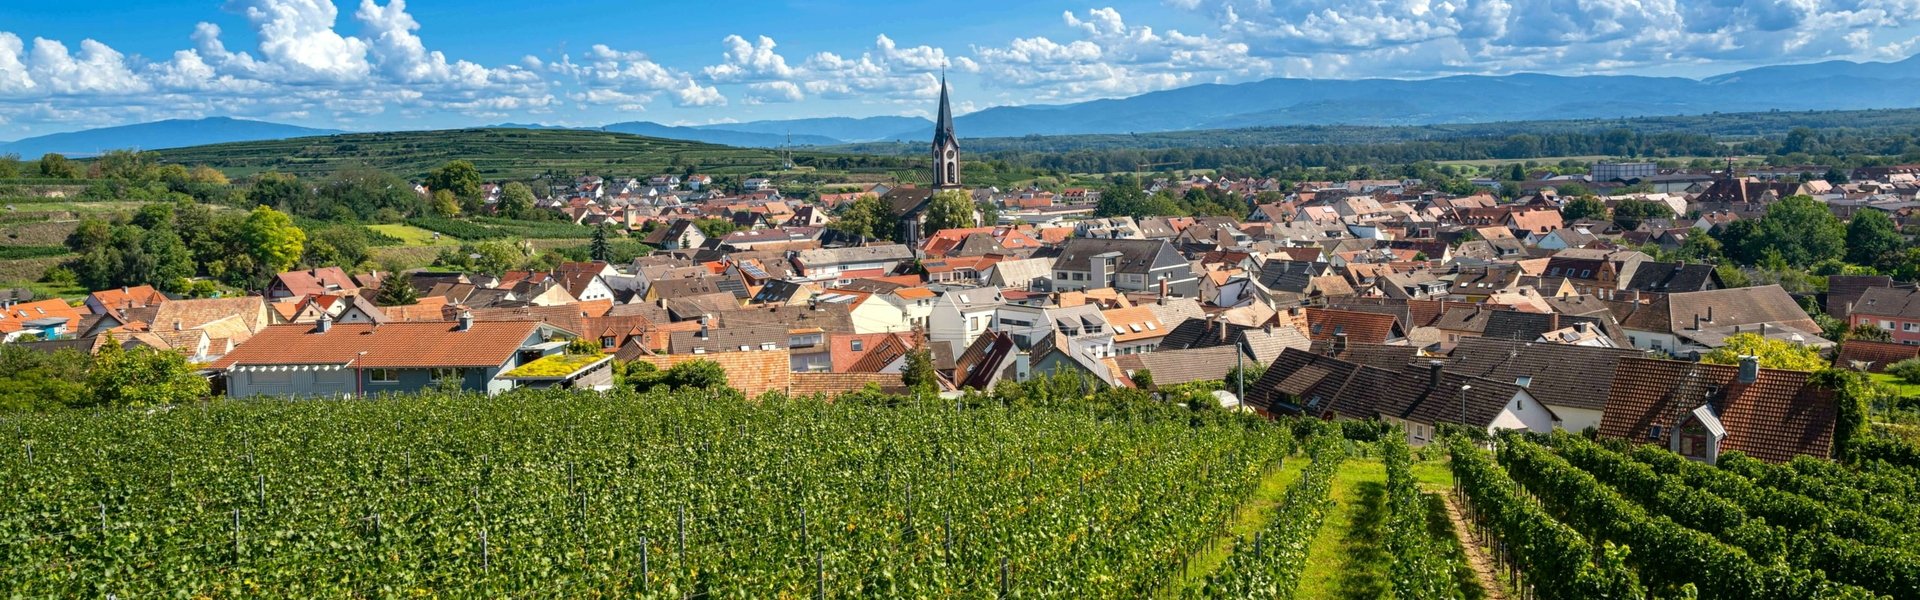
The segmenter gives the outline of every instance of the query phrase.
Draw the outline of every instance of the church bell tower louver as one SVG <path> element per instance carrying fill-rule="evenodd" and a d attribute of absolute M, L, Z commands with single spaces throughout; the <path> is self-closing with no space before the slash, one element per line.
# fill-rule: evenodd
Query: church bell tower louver
<path fill-rule="evenodd" d="M 941 81 L 941 88 L 938 113 L 931 147 L 934 169 L 932 181 L 934 189 L 960 189 L 959 149 L 954 131 L 946 81 L 943 74 Z"/>

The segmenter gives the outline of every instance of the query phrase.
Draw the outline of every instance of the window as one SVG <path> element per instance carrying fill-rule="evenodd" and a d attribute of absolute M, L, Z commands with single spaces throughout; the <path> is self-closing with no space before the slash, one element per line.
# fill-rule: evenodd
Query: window
<path fill-rule="evenodd" d="M 612 336 L 603 336 L 599 339 L 603 348 L 614 348 L 616 338 Z"/>
<path fill-rule="evenodd" d="M 859 352 L 863 351 L 863 347 L 864 345 L 863 340 L 855 339 L 850 342 L 851 351 L 855 352 Z"/>
<path fill-rule="evenodd" d="M 1887 320 L 1882 320 L 1881 323 L 1881 328 L 1885 330 L 1891 331 L 1895 329 L 1893 321 Z"/>
<path fill-rule="evenodd" d="M 397 370 L 391 369 L 367 369 L 369 381 L 375 383 L 395 383 L 399 382 Z"/>
<path fill-rule="evenodd" d="M 1906 332 L 1913 332 L 1920 331 L 1920 323 L 1910 322 L 1902 323 L 1902 330 Z"/>
<path fill-rule="evenodd" d="M 437 368 L 432 370 L 432 379 L 436 381 L 449 380 L 458 380 L 464 378 L 464 369 L 460 368 Z"/>
<path fill-rule="evenodd" d="M 1651 427 L 1649 432 L 1648 439 L 1656 441 L 1662 439 L 1663 430 L 1661 426 L 1656 425 Z"/>
<path fill-rule="evenodd" d="M 974 329 L 978 329 L 980 325 L 979 317 L 969 317 L 969 323 L 968 327 L 970 330 Z"/>
<path fill-rule="evenodd" d="M 252 384 L 258 386 L 281 386 L 290 385 L 292 380 L 292 373 L 280 371 L 264 371 L 252 373 L 250 379 Z"/>
<path fill-rule="evenodd" d="M 761 344 L 761 350 L 769 351 L 777 349 L 777 344 L 770 342 L 766 342 Z"/>

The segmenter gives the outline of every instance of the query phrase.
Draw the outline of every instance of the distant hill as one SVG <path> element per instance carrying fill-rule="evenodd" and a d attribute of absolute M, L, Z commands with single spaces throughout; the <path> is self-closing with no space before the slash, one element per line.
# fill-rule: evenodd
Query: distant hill
<path fill-rule="evenodd" d="M 644 121 L 608 124 L 600 129 L 606 131 L 743 147 L 774 148 L 789 145 L 789 136 L 783 134 L 761 133 L 699 127 L 673 126 Z M 841 144 L 843 140 L 817 135 L 792 135 L 790 143 L 795 146 L 815 146 Z"/>
<path fill-rule="evenodd" d="M 36 158 L 46 153 L 53 152 L 75 157 L 92 156 L 116 149 L 133 149 L 150 150 L 242 141 L 267 140 L 339 133 L 339 130 L 319 129 L 274 123 L 221 117 L 190 120 L 169 120 L 45 135 L 23 139 L 0 145 L 0 154 L 17 154 L 24 158 Z"/>
<path fill-rule="evenodd" d="M 1419 125 L 1562 119 L 1582 119 L 1786 110 L 1855 110 L 1920 106 L 1920 57 L 1889 63 L 1834 61 L 1812 64 L 1763 67 L 1701 79 L 1629 76 L 1562 76 L 1530 74 L 1495 76 L 1460 76 L 1418 80 L 1372 79 L 1351 80 L 1273 79 L 1236 84 L 1204 84 L 1122 98 L 1066 104 L 993 107 L 956 118 L 956 128 L 962 138 L 1076 134 L 1117 134 L 1299 125 Z M 930 133 L 923 130 L 909 140 L 927 139 Z"/>
<path fill-rule="evenodd" d="M 547 173 L 621 175 L 680 172 L 690 165 L 704 173 L 737 175 L 772 170 L 782 163 L 780 155 L 770 150 L 732 147 L 595 130 L 482 128 L 478 129 L 365 133 L 227 143 L 155 151 L 162 162 L 209 165 L 237 176 L 275 170 L 305 176 L 322 176 L 347 166 L 366 165 L 409 177 L 419 177 L 452 159 L 471 160 L 487 179 L 530 179 Z"/>
<path fill-rule="evenodd" d="M 796 135 L 796 144 L 800 136 L 816 136 L 838 140 L 834 143 L 878 141 L 897 139 L 904 133 L 911 132 L 906 139 L 929 135 L 933 124 L 931 120 L 919 117 L 877 116 L 862 118 L 836 117 L 781 120 L 769 120 L 696 126 L 697 129 L 730 131 L 778 135 L 783 137 L 788 134 Z"/>

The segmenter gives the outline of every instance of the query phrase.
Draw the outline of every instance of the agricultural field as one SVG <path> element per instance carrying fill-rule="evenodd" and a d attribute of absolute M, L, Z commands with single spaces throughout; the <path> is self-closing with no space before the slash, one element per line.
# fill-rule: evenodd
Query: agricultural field
<path fill-rule="evenodd" d="M 1722 457 L 1716 467 L 1649 446 L 1614 447 L 1565 433 L 1539 441 L 1510 438 L 1493 454 L 1460 441 L 1451 446 L 1460 499 L 1480 541 L 1490 550 L 1508 586 L 1545 598 L 1643 597 L 1756 598 L 1920 598 L 1920 560 L 1912 533 L 1920 514 L 1910 503 L 1920 472 L 1884 464 L 1860 470 L 1806 457 L 1785 465 L 1768 464 L 1733 452 Z"/>
<path fill-rule="evenodd" d="M 778 152 L 598 131 L 576 130 L 467 129 L 459 130 L 367 133 L 219 144 L 154 151 L 162 162 L 211 166 L 237 177 L 272 171 L 318 178 L 350 165 L 366 165 L 415 180 L 452 159 L 470 160 L 487 180 L 530 180 L 551 171 L 566 174 L 592 173 L 630 174 L 679 173 L 688 165 L 697 165 L 701 172 L 714 175 L 740 175 L 775 169 L 783 162 Z"/>
<path fill-rule="evenodd" d="M 368 228 L 378 233 L 400 240 L 402 246 L 410 247 L 427 246 L 454 246 L 459 244 L 460 240 L 447 235 L 440 235 L 436 238 L 436 232 L 407 224 L 400 223 L 367 225 Z"/>
<path fill-rule="evenodd" d="M 0 590 L 10 596 L 530 596 L 1235 598 L 1322 575 L 1306 570 L 1352 548 L 1319 544 L 1320 537 L 1373 545 L 1364 569 L 1376 593 L 1403 571 L 1393 555 L 1425 556 L 1432 584 L 1453 591 L 1454 535 L 1431 519 L 1429 486 L 1409 476 L 1405 446 L 1356 444 L 1323 434 L 1298 443 L 1290 428 L 1223 413 L 1188 417 L 1159 412 L 960 405 L 940 401 L 891 405 L 768 398 L 753 402 L 702 390 L 606 395 L 538 391 L 497 398 L 432 394 L 361 401 L 224 401 L 157 411 L 105 411 L 20 415 L 0 425 Z M 1352 585 L 1337 583 L 1299 597 L 1356 597 Z M 1354 524 L 1320 524 L 1328 514 L 1345 510 Z"/>

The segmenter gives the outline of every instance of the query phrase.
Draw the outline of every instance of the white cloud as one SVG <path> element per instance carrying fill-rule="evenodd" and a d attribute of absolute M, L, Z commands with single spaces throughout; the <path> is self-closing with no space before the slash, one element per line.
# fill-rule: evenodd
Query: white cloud
<path fill-rule="evenodd" d="M 990 85 L 1022 90 L 1023 97 L 1039 100 L 1074 100 L 1135 94 L 1231 76 L 1249 76 L 1270 73 L 1271 61 L 1251 55 L 1246 44 L 1170 30 L 1161 34 L 1150 26 L 1129 26 L 1119 11 L 1110 7 L 1087 10 L 1084 17 L 1069 11 L 1062 14 L 1067 33 L 1084 39 L 1059 41 L 1043 36 L 1014 39 L 1002 47 L 974 47 L 974 52 Z"/>
<path fill-rule="evenodd" d="M 722 41 L 726 48 L 722 64 L 705 67 L 703 71 L 712 80 L 718 82 L 731 82 L 781 80 L 787 80 L 796 76 L 796 70 L 788 66 L 785 58 L 776 52 L 774 40 L 766 36 L 759 36 L 756 42 L 751 42 L 738 35 L 729 35 Z"/>
<path fill-rule="evenodd" d="M 747 103 L 758 104 L 800 102 L 805 97 L 799 85 L 788 81 L 774 81 L 747 85 L 749 92 L 746 98 Z"/>
<path fill-rule="evenodd" d="M 10 95 L 26 93 L 38 87 L 32 77 L 24 60 L 24 46 L 22 41 L 17 35 L 6 32 L 0 32 L 0 94 Z"/>
<path fill-rule="evenodd" d="M 144 92 L 150 87 L 145 81 L 136 77 L 127 65 L 124 56 L 106 45 L 91 39 L 82 40 L 79 54 L 70 54 L 64 44 L 54 40 L 35 37 L 29 63 L 29 71 L 33 78 L 55 94 L 95 94 L 112 95 Z"/>
<path fill-rule="evenodd" d="M 361 22 L 369 39 L 374 64 L 395 80 L 412 83 L 455 83 L 472 87 L 486 86 L 492 73 L 484 67 L 467 61 L 459 61 L 449 64 L 443 53 L 426 49 L 421 39 L 413 32 L 421 27 L 406 11 L 405 0 L 392 0 L 384 7 L 371 0 L 363 0 L 354 17 Z"/>
<path fill-rule="evenodd" d="M 615 104 L 627 107 L 642 106 L 660 92 L 670 93 L 677 105 L 685 107 L 723 106 L 727 100 L 716 87 L 698 84 L 688 73 L 661 65 L 642 52 L 616 50 L 606 45 L 595 44 L 586 55 L 587 63 L 582 65 L 572 63 L 571 57 L 563 55 L 560 62 L 548 65 L 550 70 L 572 76 L 589 89 L 581 101 L 597 104 Z"/>
<path fill-rule="evenodd" d="M 372 70 L 367 58 L 368 44 L 360 39 L 341 35 L 332 28 L 339 12 L 331 0 L 233 0 L 229 5 L 238 8 L 253 25 L 259 38 L 260 51 L 267 66 L 278 79 L 291 81 L 328 82 L 351 82 L 365 79 Z"/>

